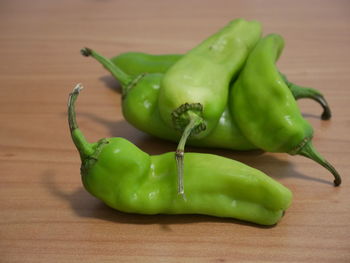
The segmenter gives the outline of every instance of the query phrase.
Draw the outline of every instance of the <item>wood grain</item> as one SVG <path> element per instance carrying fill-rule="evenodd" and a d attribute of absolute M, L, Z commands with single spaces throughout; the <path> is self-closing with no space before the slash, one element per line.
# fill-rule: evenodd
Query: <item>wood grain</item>
<path fill-rule="evenodd" d="M 98 0 L 92 1 L 2 0 L 0 4 L 0 116 L 1 120 L 0 137 L 0 262 L 249 262 L 350 262 L 350 185 L 349 181 L 350 123 L 349 110 L 350 84 L 350 1 L 259 1 L 202 1 L 198 0 L 178 1 L 116 1 Z M 131 126 L 122 117 L 117 83 L 94 61 L 80 56 L 79 51 L 84 46 L 95 48 L 108 57 L 126 51 L 142 51 L 154 53 L 170 53 L 184 52 L 232 19 L 239 17 L 260 20 L 263 24 L 265 33 L 281 33 L 286 41 L 286 47 L 278 66 L 295 82 L 317 88 L 323 92 L 332 108 L 333 116 L 329 122 L 320 120 L 321 107 L 310 101 L 299 101 L 302 111 L 315 128 L 314 143 L 319 150 L 339 171 L 343 177 L 343 186 L 334 189 L 331 176 L 325 169 L 302 157 L 256 152 L 245 153 L 229 151 L 189 148 L 190 151 L 212 152 L 244 162 L 265 172 L 291 189 L 294 195 L 293 204 L 279 224 L 274 227 L 267 228 L 232 220 L 195 215 L 171 216 L 145 216 L 121 213 L 110 209 L 83 190 L 79 174 L 79 158 L 69 136 L 66 115 L 66 97 L 76 83 L 82 82 L 86 88 L 78 102 L 78 121 L 90 141 L 109 136 L 123 136 L 151 154 L 174 151 L 174 144 L 149 137 Z"/>

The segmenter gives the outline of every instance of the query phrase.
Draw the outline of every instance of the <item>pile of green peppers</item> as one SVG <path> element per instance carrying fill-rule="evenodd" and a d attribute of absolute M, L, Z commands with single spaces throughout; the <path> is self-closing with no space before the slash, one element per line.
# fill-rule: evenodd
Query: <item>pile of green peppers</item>
<path fill-rule="evenodd" d="M 290 206 L 292 195 L 288 189 L 261 172 L 238 162 L 214 155 L 194 153 L 184 153 L 185 145 L 243 150 L 260 149 L 269 152 L 278 152 L 304 156 L 317 162 L 333 174 L 335 187 L 341 185 L 341 177 L 333 166 L 317 152 L 312 144 L 313 128 L 302 115 L 295 100 L 303 98 L 309 98 L 319 103 L 323 109 L 322 120 L 332 118 L 329 106 L 323 95 L 316 89 L 299 86 L 289 81 L 285 75 L 278 70 L 276 63 L 284 48 L 284 39 L 278 34 L 263 35 L 260 22 L 235 19 L 185 54 L 154 55 L 138 52 L 128 52 L 109 59 L 88 48 L 81 49 L 82 55 L 96 58 L 119 82 L 122 89 L 122 109 L 125 119 L 135 127 L 151 135 L 178 143 L 177 151 L 157 156 L 149 156 L 131 143 L 121 138 L 108 138 L 92 144 L 88 143 L 76 124 L 74 104 L 81 88 L 77 86 L 69 96 L 68 117 L 71 134 L 82 160 L 81 173 L 84 186 L 92 194 L 110 206 L 121 211 L 149 214 L 166 213 L 195 213 L 234 218 L 265 225 L 271 225 L 278 222 L 286 209 Z"/>

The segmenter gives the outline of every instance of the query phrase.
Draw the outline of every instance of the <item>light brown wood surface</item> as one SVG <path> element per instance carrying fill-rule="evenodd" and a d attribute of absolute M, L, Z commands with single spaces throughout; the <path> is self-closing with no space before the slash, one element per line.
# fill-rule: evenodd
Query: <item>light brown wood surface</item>
<path fill-rule="evenodd" d="M 350 141 L 350 86 L 350 1 L 202 1 L 198 0 L 178 1 L 93 1 L 1 0 L 0 5 L 0 196 L 0 262 L 261 262 L 350 262 L 350 168 L 349 163 Z M 79 99 L 77 107 L 79 125 L 91 142 L 108 136 L 122 136 L 152 155 L 174 150 L 176 145 L 146 135 L 129 125 L 122 116 L 117 82 L 95 61 L 81 56 L 79 50 L 86 46 L 94 48 L 109 57 L 127 51 L 142 51 L 152 53 L 183 53 L 236 17 L 261 20 L 265 34 L 273 32 L 283 35 L 287 44 L 278 65 L 295 83 L 316 88 L 323 92 L 331 107 L 333 116 L 328 122 L 320 120 L 321 107 L 311 100 L 298 101 L 302 111 L 315 129 L 314 145 L 336 167 L 343 178 L 343 184 L 339 188 L 332 187 L 332 177 L 324 168 L 305 158 L 279 154 L 255 152 L 244 153 L 225 150 L 213 150 L 188 147 L 188 151 L 210 152 L 241 161 L 261 170 L 290 188 L 294 195 L 293 203 L 279 224 L 273 227 L 262 227 L 233 220 L 197 215 L 166 215 L 148 216 L 123 213 L 110 209 L 85 191 L 80 180 L 80 160 L 69 135 L 66 112 L 67 95 L 77 83 L 81 82 L 86 87 Z"/>

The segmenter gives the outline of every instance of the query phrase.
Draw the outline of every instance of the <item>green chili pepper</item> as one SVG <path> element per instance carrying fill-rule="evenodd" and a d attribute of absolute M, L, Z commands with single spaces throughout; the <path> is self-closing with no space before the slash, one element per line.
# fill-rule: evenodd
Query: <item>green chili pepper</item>
<path fill-rule="evenodd" d="M 179 140 L 180 136 L 170 127 L 165 124 L 160 116 L 159 109 L 157 104 L 161 79 L 163 75 L 154 73 L 141 75 L 133 79 L 122 71 L 108 59 L 102 56 L 90 49 L 83 49 L 81 54 L 93 56 L 96 59 L 118 79 L 122 85 L 123 94 L 122 107 L 124 118 L 135 127 L 147 133 L 160 138 L 170 140 L 175 142 Z M 188 144 L 193 146 L 223 148 L 237 150 L 248 150 L 256 149 L 260 148 L 249 141 L 237 126 L 235 118 L 232 118 L 230 111 L 226 108 L 214 130 L 205 138 L 199 139 L 190 137 Z M 252 119 L 248 121 L 254 121 Z"/>
<path fill-rule="evenodd" d="M 272 225 L 278 222 L 286 209 L 290 206 L 292 197 L 290 190 L 271 178 L 259 171 L 236 161 L 210 154 L 185 153 L 186 162 L 185 166 L 186 178 L 186 199 L 180 198 L 176 191 L 176 168 L 172 153 L 151 156 L 142 151 L 130 142 L 122 138 L 104 138 L 95 143 L 88 143 L 77 125 L 75 111 L 75 102 L 82 86 L 78 85 L 69 96 L 68 107 L 68 118 L 71 135 L 74 143 L 80 154 L 81 160 L 81 174 L 83 184 L 87 191 L 111 207 L 120 211 L 145 214 L 203 214 L 221 217 L 233 218 L 264 225 Z"/>
<path fill-rule="evenodd" d="M 124 53 L 111 59 L 105 57 L 90 49 L 86 48 L 81 50 L 82 54 L 93 57 L 103 65 L 121 84 L 123 88 L 122 97 L 122 108 L 124 118 L 131 124 L 138 129 L 144 132 L 157 137 L 175 142 L 178 142 L 180 138 L 179 134 L 165 124 L 160 115 L 157 103 L 159 94 L 160 82 L 163 75 L 159 73 L 165 73 L 167 66 L 183 56 L 181 55 L 153 55 L 135 52 Z M 245 138 L 232 117 L 227 106 L 214 130 L 207 137 L 200 139 L 190 137 L 188 141 L 189 145 L 200 147 L 204 147 L 221 148 L 237 150 L 250 150 L 258 148 Z M 305 94 L 310 94 L 310 92 L 305 92 L 304 89 L 290 83 L 289 85 L 298 97 Z M 153 63 L 155 57 L 160 61 Z M 320 94 L 317 90 L 313 94 Z M 147 64 L 152 64 L 148 68 Z M 130 83 L 133 83 L 131 88 Z"/>
<path fill-rule="evenodd" d="M 335 178 L 334 182 L 335 186 L 340 185 L 341 179 L 336 169 L 320 155 L 313 146 L 311 141 L 313 134 L 312 126 L 302 116 L 296 102 L 282 77 L 275 66 L 275 61 L 277 61 L 284 46 L 284 41 L 282 37 L 275 34 L 271 34 L 260 40 L 249 56 L 242 71 L 234 84 L 230 96 L 231 106 L 231 112 L 235 119 L 237 124 L 245 136 L 256 146 L 266 151 L 273 152 L 284 152 L 294 155 L 302 155 L 311 159 L 319 163 L 331 172 Z"/>
<path fill-rule="evenodd" d="M 160 85 L 163 74 L 158 73 L 142 74 L 134 77 L 125 73 L 109 59 L 101 55 L 92 49 L 85 48 L 80 51 L 85 56 L 91 56 L 103 65 L 120 83 L 122 87 L 122 110 L 124 118 L 132 125 L 140 130 L 157 137 L 175 142 L 179 142 L 180 134 L 171 127 L 167 126 L 160 116 L 158 101 Z M 200 139 L 193 137 L 189 137 L 188 144 L 193 146 L 208 147 L 223 148 L 239 150 L 249 150 L 257 148 L 247 140 L 232 120 L 228 107 L 227 106 L 214 130 L 207 137 Z"/>
<path fill-rule="evenodd" d="M 260 23 L 253 21 L 249 22 L 242 19 L 237 19 L 232 21 L 217 33 L 213 35 L 191 50 L 183 57 L 169 68 L 162 79 L 158 102 L 160 115 L 167 125 L 183 133 L 179 142 L 176 154 L 176 159 L 178 168 L 179 188 L 180 193 L 184 193 L 183 180 L 183 154 L 186 141 L 189 136 L 193 136 L 199 139 L 207 136 L 216 126 L 227 104 L 228 93 L 230 81 L 236 76 L 243 65 L 250 51 L 255 45 L 259 39 L 261 34 L 261 27 Z"/>
<path fill-rule="evenodd" d="M 138 52 L 127 52 L 114 57 L 111 60 L 115 65 L 127 74 L 135 77 L 141 74 L 146 73 L 164 73 L 176 62 L 184 55 L 176 54 L 165 54 L 157 55 L 149 54 Z M 305 87 L 297 85 L 288 81 L 287 77 L 281 73 L 284 80 L 291 91 L 293 95 L 296 100 L 300 99 L 305 98 L 311 99 L 319 103 L 323 110 L 321 117 L 324 120 L 329 120 L 331 117 L 331 111 L 329 106 L 325 98 L 321 92 L 316 89 L 312 88 Z"/>
<path fill-rule="evenodd" d="M 126 52 L 114 57 L 110 59 L 113 63 L 127 74 L 135 77 L 141 74 L 146 73 L 164 73 L 176 62 L 184 55 L 171 54 L 163 55 L 153 55 L 140 52 Z"/>
<path fill-rule="evenodd" d="M 176 153 L 176 158 L 179 176 L 179 182 L 178 191 L 184 194 L 183 179 L 183 156 L 184 148 L 187 138 L 191 135 L 198 139 L 203 138 L 209 134 L 216 126 L 226 106 L 228 93 L 229 84 L 231 80 L 238 72 L 242 66 L 250 50 L 256 43 L 260 37 L 261 33 L 261 25 L 257 22 L 247 22 L 242 19 L 238 19 L 231 22 L 225 27 L 217 33 L 211 36 L 189 52 L 172 66 L 162 79 L 162 88 L 159 97 L 159 112 L 164 122 L 169 126 L 181 131 L 182 135 Z M 82 53 L 87 56 L 91 55 L 95 58 L 109 67 L 112 74 L 121 82 L 124 92 L 135 84 L 141 76 L 138 77 L 133 81 L 124 73 L 116 67 L 113 67 L 111 60 L 106 61 L 97 54 L 88 49 L 83 49 Z"/>
<path fill-rule="evenodd" d="M 162 139 L 170 140 L 176 142 L 180 139 L 180 135 L 173 129 L 165 124 L 160 115 L 159 109 L 157 104 L 158 100 L 160 85 L 159 81 L 162 75 L 163 74 L 147 74 L 142 77 L 138 81 L 133 87 L 128 89 L 126 93 L 122 95 L 122 110 L 124 118 L 135 127 L 142 131 Z M 225 110 L 221 116 L 217 125 L 207 137 L 199 139 L 193 137 L 189 137 L 188 144 L 193 146 L 208 147 L 223 148 L 239 150 L 249 150 L 257 148 L 246 139 L 239 129 L 232 120 L 228 106 Z"/>

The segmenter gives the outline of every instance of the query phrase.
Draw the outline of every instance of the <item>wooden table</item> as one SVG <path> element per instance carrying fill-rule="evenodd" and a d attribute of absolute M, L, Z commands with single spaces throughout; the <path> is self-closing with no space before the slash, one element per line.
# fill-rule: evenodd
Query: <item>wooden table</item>
<path fill-rule="evenodd" d="M 0 4 L 0 119 L 0 161 L 1 165 L 0 188 L 0 262 L 255 262 L 298 262 L 350 262 L 350 182 L 349 178 L 350 120 L 349 114 L 350 82 L 350 1 L 207 1 L 194 0 L 180 1 L 92 1 L 2 0 Z M 279 154 L 188 148 L 188 151 L 210 152 L 241 161 L 265 172 L 291 189 L 294 195 L 293 204 L 276 227 L 262 227 L 233 220 L 196 215 L 173 216 L 169 215 L 146 216 L 122 213 L 112 210 L 88 194 L 83 188 L 79 173 L 80 159 L 68 133 L 66 110 L 67 95 L 77 83 L 82 82 L 86 88 L 78 101 L 78 119 L 80 126 L 90 141 L 109 136 L 123 136 L 151 155 L 175 150 L 175 144 L 150 137 L 132 127 L 122 116 L 117 82 L 97 63 L 80 55 L 79 50 L 86 45 L 108 56 L 128 51 L 142 51 L 152 53 L 183 53 L 232 19 L 239 17 L 262 21 L 264 34 L 274 32 L 282 34 L 286 41 L 286 47 L 278 65 L 294 82 L 317 88 L 325 94 L 334 115 L 330 121 L 320 121 L 321 107 L 310 100 L 298 101 L 302 111 L 315 129 L 314 145 L 339 171 L 343 178 L 343 184 L 339 188 L 332 187 L 332 177 L 324 168 L 305 158 Z"/>

